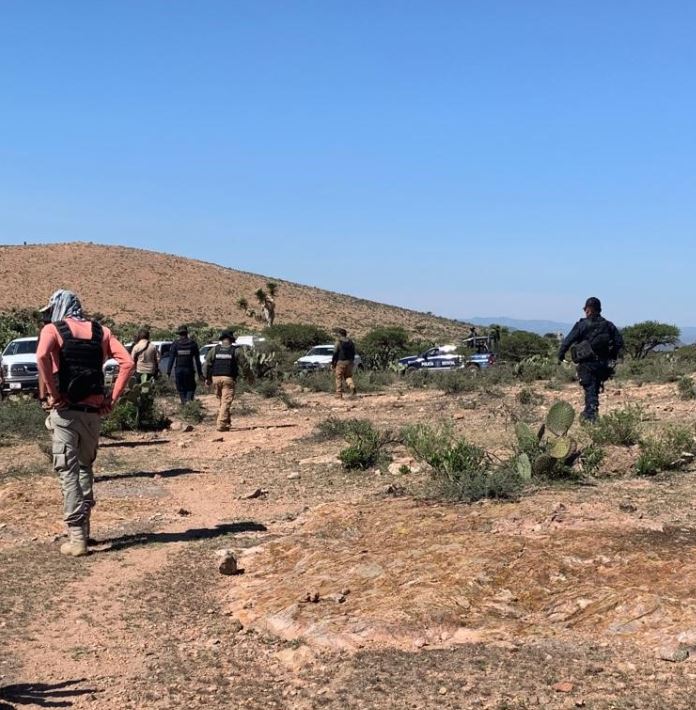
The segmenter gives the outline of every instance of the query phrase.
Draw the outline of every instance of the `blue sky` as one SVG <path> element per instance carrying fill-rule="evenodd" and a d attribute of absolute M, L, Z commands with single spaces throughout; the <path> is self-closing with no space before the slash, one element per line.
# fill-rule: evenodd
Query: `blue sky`
<path fill-rule="evenodd" d="M 651 318 L 696 325 L 696 238 L 696 4 L 688 2 L 499 2 L 492 0 L 445 2 L 165 0 L 6 0 L 0 4 L 0 243 L 82 240 L 152 248 L 454 317 L 485 315 L 575 320 L 587 294 L 603 298 L 606 315 L 621 323 Z"/>

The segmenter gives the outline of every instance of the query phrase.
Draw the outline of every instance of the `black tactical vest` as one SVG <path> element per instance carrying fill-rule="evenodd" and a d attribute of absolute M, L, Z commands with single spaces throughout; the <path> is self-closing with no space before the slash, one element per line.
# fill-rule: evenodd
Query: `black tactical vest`
<path fill-rule="evenodd" d="M 600 316 L 594 319 L 588 319 L 589 329 L 587 339 L 589 341 L 593 351 L 598 359 L 603 360 L 615 357 L 615 344 L 609 322 Z"/>
<path fill-rule="evenodd" d="M 104 360 L 102 344 L 103 330 L 100 324 L 96 321 L 92 321 L 92 337 L 88 339 L 75 338 L 66 322 L 61 321 L 54 324 L 64 342 L 60 350 L 58 379 L 59 391 L 72 403 L 77 403 L 91 395 L 104 395 L 104 379 L 102 367 Z"/>
<path fill-rule="evenodd" d="M 238 364 L 235 351 L 237 349 L 233 346 L 226 347 L 222 346 L 215 346 L 214 353 L 212 371 L 212 376 L 222 376 L 231 377 L 236 379 L 238 376 Z"/>
<path fill-rule="evenodd" d="M 176 362 L 176 367 L 182 369 L 194 369 L 193 354 L 193 341 L 187 339 L 182 341 L 177 341 Z"/>
<path fill-rule="evenodd" d="M 338 342 L 338 352 L 337 361 L 348 361 L 353 362 L 356 354 L 355 346 L 352 340 L 347 338 L 341 338 Z"/>

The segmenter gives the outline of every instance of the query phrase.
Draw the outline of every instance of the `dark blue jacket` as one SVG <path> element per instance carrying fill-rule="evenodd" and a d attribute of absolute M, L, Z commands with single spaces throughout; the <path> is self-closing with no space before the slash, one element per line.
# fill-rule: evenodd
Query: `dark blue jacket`
<path fill-rule="evenodd" d="M 600 314 L 589 318 L 585 318 L 578 321 L 564 340 L 560 347 L 558 355 L 559 360 L 563 360 L 566 353 L 573 345 L 589 339 L 592 344 L 593 336 L 600 332 L 607 332 L 611 344 L 607 352 L 598 352 L 595 350 L 599 360 L 605 360 L 616 359 L 622 350 L 624 346 L 623 338 L 620 332 L 613 323 L 605 319 Z"/>

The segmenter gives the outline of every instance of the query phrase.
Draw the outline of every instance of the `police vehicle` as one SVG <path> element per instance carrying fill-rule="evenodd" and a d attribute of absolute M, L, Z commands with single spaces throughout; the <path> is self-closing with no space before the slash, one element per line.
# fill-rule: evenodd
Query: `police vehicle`
<path fill-rule="evenodd" d="M 428 349 L 419 355 L 409 356 L 400 359 L 399 364 L 405 373 L 421 370 L 428 371 L 443 371 L 466 368 L 473 370 L 478 370 L 490 367 L 495 362 L 495 355 L 490 349 L 490 339 L 486 336 L 478 336 L 465 339 L 460 346 L 452 344 L 438 345 Z"/>

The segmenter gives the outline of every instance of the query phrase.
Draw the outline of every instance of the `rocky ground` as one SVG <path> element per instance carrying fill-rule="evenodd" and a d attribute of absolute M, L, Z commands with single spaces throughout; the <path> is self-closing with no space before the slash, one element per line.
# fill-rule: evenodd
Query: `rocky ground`
<path fill-rule="evenodd" d="M 449 504 L 423 498 L 428 482 L 425 470 L 346 472 L 335 459 L 343 443 L 311 436 L 326 416 L 368 418 L 381 428 L 447 419 L 472 440 L 500 453 L 511 444 L 510 414 L 518 405 L 515 388 L 456 396 L 396 389 L 337 402 L 328 395 L 292 392 L 299 408 L 245 393 L 230 433 L 216 434 L 211 416 L 190 431 L 124 435 L 120 441 L 105 441 L 98 460 L 93 533 L 98 542 L 86 559 L 61 557 L 60 493 L 45 456 L 33 441 L 0 448 L 0 707 L 145 708 L 692 708 L 696 680 L 696 573 L 690 563 L 696 551 L 696 513 L 691 470 L 639 480 L 628 473 L 635 450 L 611 449 L 598 479 L 539 488 L 511 503 Z M 607 409 L 640 401 L 651 427 L 695 420 L 693 405 L 675 399 L 673 386 L 610 386 L 603 400 Z M 552 392 L 537 386 L 544 399 L 530 415 L 540 420 L 546 407 L 560 396 L 579 403 L 576 385 Z M 243 573 L 220 575 L 218 550 L 231 550 Z M 396 445 L 391 454 L 406 461 L 407 452 Z M 204 397 L 208 413 L 214 409 L 212 397 Z"/>

